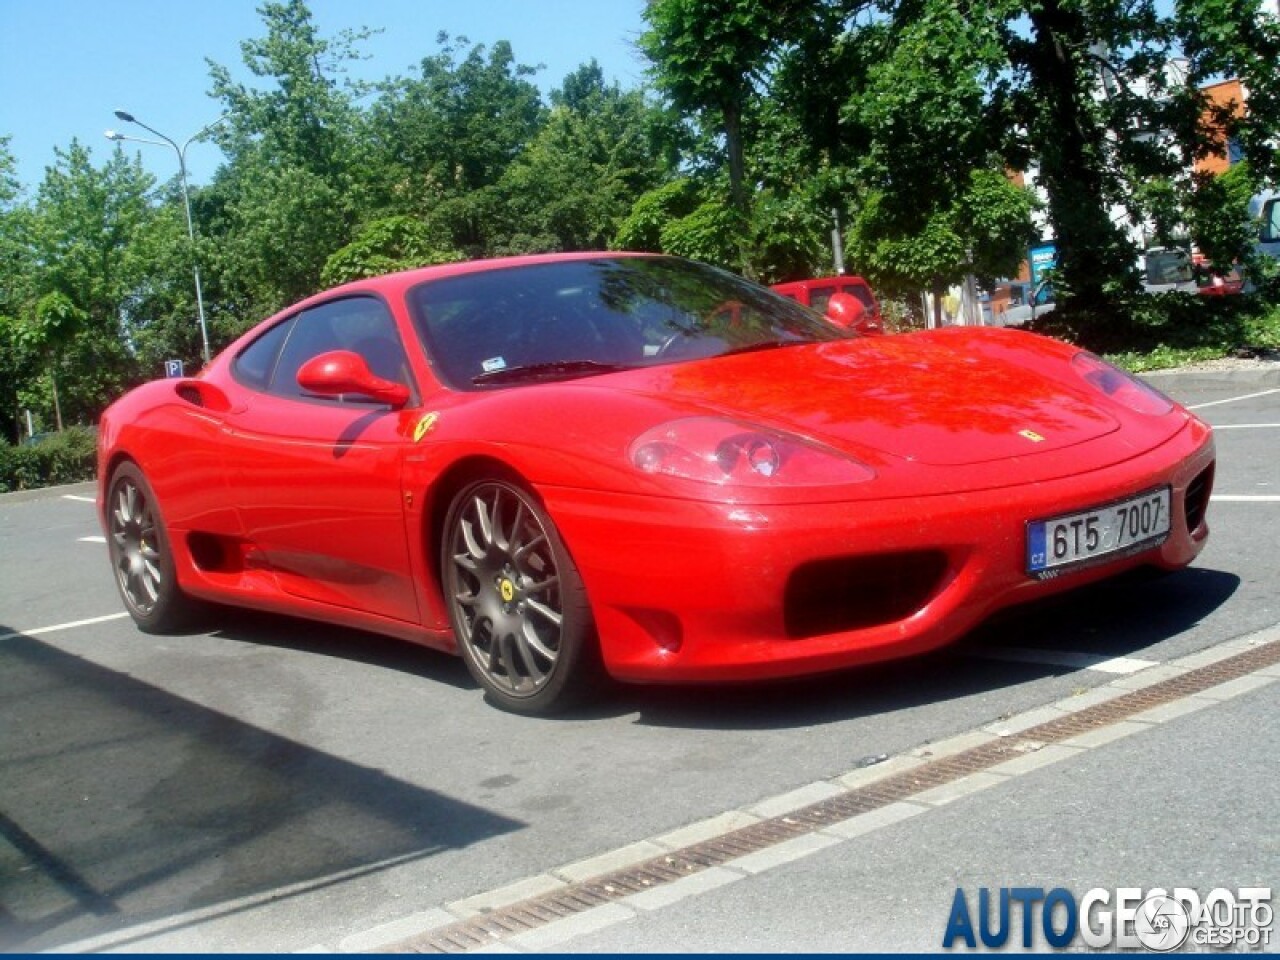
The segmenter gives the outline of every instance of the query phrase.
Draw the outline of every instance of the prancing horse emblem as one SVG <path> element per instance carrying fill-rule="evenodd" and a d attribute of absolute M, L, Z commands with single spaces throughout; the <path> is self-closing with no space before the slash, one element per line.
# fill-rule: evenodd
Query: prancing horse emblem
<path fill-rule="evenodd" d="M 1035 431 L 1028 429 L 1019 431 L 1019 435 L 1034 443 L 1038 443 L 1043 442 L 1045 438 Z"/>

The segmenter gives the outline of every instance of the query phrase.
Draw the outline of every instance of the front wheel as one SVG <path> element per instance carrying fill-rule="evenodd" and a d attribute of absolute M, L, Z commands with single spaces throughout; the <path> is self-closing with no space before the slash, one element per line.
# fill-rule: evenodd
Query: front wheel
<path fill-rule="evenodd" d="M 120 464 L 112 476 L 107 495 L 108 551 L 117 586 L 129 614 L 144 632 L 153 633 L 171 632 L 189 624 L 199 611 L 197 603 L 181 591 L 176 579 L 170 543 L 155 495 L 141 470 L 132 462 Z"/>
<path fill-rule="evenodd" d="M 518 714 L 545 714 L 557 712 L 597 690 L 602 677 L 593 618 L 582 581 L 552 521 L 530 492 L 502 479 L 484 479 L 469 484 L 453 499 L 445 524 L 442 551 L 443 586 L 453 628 L 466 666 L 496 705 Z"/>

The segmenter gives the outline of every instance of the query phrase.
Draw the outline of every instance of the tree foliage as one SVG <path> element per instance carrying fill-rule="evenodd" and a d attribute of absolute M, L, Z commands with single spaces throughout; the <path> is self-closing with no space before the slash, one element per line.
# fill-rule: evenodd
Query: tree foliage
<path fill-rule="evenodd" d="M 541 129 L 505 171 L 496 188 L 508 230 L 495 236 L 495 245 L 501 252 L 607 249 L 638 196 L 659 183 L 665 171 L 655 149 L 649 108 L 640 91 L 622 92 L 616 84 L 607 87 L 598 64 L 593 60 L 568 76 L 561 88 L 551 93 L 552 106 Z"/>
<path fill-rule="evenodd" d="M 463 260 L 462 255 L 449 247 L 447 238 L 432 229 L 426 221 L 402 215 L 383 218 L 366 225 L 352 242 L 333 253 L 326 261 L 321 274 L 321 282 L 326 287 L 406 269 Z"/>
<path fill-rule="evenodd" d="M 1246 257 L 1251 237 L 1244 210 L 1250 196 L 1280 173 L 1274 142 L 1280 120 L 1280 24 L 1250 0 L 1062 0 L 969 2 L 954 0 L 649 0 L 638 47 L 649 60 L 651 88 L 621 89 L 591 60 L 544 96 L 508 41 L 479 44 L 441 33 L 410 72 L 369 85 L 349 79 L 372 30 L 323 34 L 305 0 L 265 0 L 260 34 L 241 43 L 242 69 L 210 63 L 211 95 L 224 116 L 210 131 L 226 158 L 210 181 L 189 194 L 198 241 L 189 241 L 178 180 L 158 184 L 119 148 L 99 161 L 78 141 L 65 146 L 32 191 L 17 182 L 7 138 L 0 136 L 0 432 L 16 440 L 24 407 L 46 428 L 58 417 L 89 422 L 114 395 L 175 357 L 197 367 L 200 343 L 193 278 L 199 268 L 212 344 L 217 349 L 253 323 L 324 286 L 396 269 L 473 257 L 542 251 L 623 248 L 683 253 L 769 282 L 831 272 L 830 231 L 839 223 L 851 268 L 891 295 L 942 290 L 970 273 L 988 282 L 1013 275 L 1039 222 L 1059 245 L 1058 287 L 1089 313 L 1134 289 L 1135 234 L 1166 242 L 1193 242 L 1220 268 Z M 1210 103 L 1202 87 L 1223 75 L 1242 79 L 1249 105 Z M 1230 149 L 1244 159 L 1221 178 L 1194 174 L 1192 163 Z M 1015 170 L 1031 176 L 1044 204 L 1013 181 Z"/>
<path fill-rule="evenodd" d="M 747 189 L 746 158 L 749 114 L 757 108 L 765 89 L 771 59 L 778 48 L 778 36 L 787 36 L 790 20 L 802 4 L 761 0 L 650 0 L 644 15 L 651 28 L 640 36 L 639 46 L 653 64 L 655 86 L 668 95 L 679 112 L 722 134 L 729 189 L 729 211 L 715 213 L 707 211 L 679 234 L 695 234 L 712 219 L 742 245 L 739 267 L 750 275 L 755 270 L 746 241 L 746 226 L 750 219 L 751 198 Z"/>

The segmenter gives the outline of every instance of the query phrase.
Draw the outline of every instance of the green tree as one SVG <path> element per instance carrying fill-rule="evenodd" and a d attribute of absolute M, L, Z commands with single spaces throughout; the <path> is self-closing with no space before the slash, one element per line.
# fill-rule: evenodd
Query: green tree
<path fill-rule="evenodd" d="M 692 214 L 701 204 L 697 183 L 689 177 L 679 177 L 651 189 L 635 200 L 630 211 L 619 226 L 613 244 L 617 249 L 653 252 L 667 252 L 663 244 L 663 233 L 670 223 Z"/>
<path fill-rule="evenodd" d="M 878 192 L 866 196 L 849 233 L 849 255 L 887 292 L 900 295 L 923 289 L 935 294 L 935 305 L 948 287 L 958 283 L 969 273 L 988 284 L 1000 277 L 1010 275 L 1027 249 L 1033 200 L 1029 192 L 1013 185 L 999 172 L 976 170 L 970 172 L 967 186 L 948 204 L 933 207 L 925 218 L 914 218 L 911 230 L 904 230 L 895 204 L 888 204 Z"/>
<path fill-rule="evenodd" d="M 862 197 L 850 230 L 849 249 L 858 266 L 888 290 L 929 289 L 937 301 L 945 290 L 971 273 L 989 278 L 1013 274 L 1031 236 L 1032 195 L 1012 184 L 1004 174 L 997 133 L 973 119 L 981 116 L 1003 61 L 999 31 L 952 0 L 922 0 L 898 11 L 891 36 L 875 28 L 859 39 L 883 50 L 881 58 L 866 57 L 865 85 L 846 101 L 842 117 L 866 139 L 867 147 L 856 167 L 859 181 L 870 193 Z"/>
<path fill-rule="evenodd" d="M 917 53 L 924 62 L 940 57 L 967 64 L 981 80 L 982 98 L 961 105 L 966 122 L 998 146 L 1003 162 L 1012 169 L 1033 169 L 1048 198 L 1047 215 L 1058 250 L 1058 285 L 1076 306 L 1093 311 L 1135 287 L 1135 248 L 1123 228 L 1126 215 L 1133 227 L 1159 213 L 1168 232 L 1169 211 L 1160 207 L 1162 192 L 1144 187 L 1163 178 L 1173 183 L 1183 220 L 1197 184 L 1188 173 L 1193 160 L 1224 149 L 1229 139 L 1242 145 L 1260 177 L 1275 166 L 1274 147 L 1267 145 L 1280 121 L 1280 35 L 1275 18 L 1260 16 L 1256 0 L 1186 0 L 1171 11 L 1151 0 L 1080 3 L 1076 0 L 962 5 L 949 0 L 891 0 L 881 6 L 894 24 L 887 37 L 890 52 L 920 40 L 918 25 L 939 9 L 959 11 L 965 24 L 929 31 Z M 1251 92 L 1248 111 L 1209 110 L 1201 85 L 1220 75 L 1239 76 Z M 906 73 L 901 76 L 901 100 L 928 93 Z M 953 41 L 959 28 L 973 37 L 968 56 Z M 909 157 L 902 157 L 900 172 L 914 176 Z"/>
<path fill-rule="evenodd" d="M 358 224 L 365 219 L 369 193 L 355 99 L 365 88 L 345 81 L 346 64 L 361 57 L 359 46 L 370 31 L 344 31 L 332 39 L 321 36 L 305 0 L 264 3 L 260 10 L 267 35 L 241 43 L 244 65 L 265 84 L 257 88 L 236 82 L 226 67 L 210 62 L 213 93 L 223 103 L 230 120 L 214 134 L 229 159 L 196 206 L 209 218 L 202 233 L 217 240 L 204 246 L 214 254 L 214 299 L 236 306 L 240 327 L 317 290 L 327 258 L 352 240 Z"/>
<path fill-rule="evenodd" d="M 1193 189 L 1188 202 L 1188 219 L 1192 236 L 1201 252 L 1218 273 L 1227 274 L 1236 263 L 1247 262 L 1251 257 L 1253 244 L 1257 236 L 1257 226 L 1249 216 L 1249 202 L 1259 185 L 1248 161 L 1233 166 L 1220 176 L 1201 174 L 1193 178 Z"/>
<path fill-rule="evenodd" d="M 1008 1 L 976 5 L 953 0 L 801 0 L 767 8 L 750 0 L 716 4 L 694 0 L 655 0 L 645 11 L 650 26 L 640 44 L 651 59 L 654 82 L 686 116 L 702 124 L 704 151 L 709 130 L 717 130 L 735 211 L 771 193 L 776 203 L 804 196 L 822 208 L 841 207 L 868 236 L 853 239 L 855 250 L 901 261 L 879 265 L 903 278 L 927 273 L 941 282 L 963 261 L 1004 263 L 1009 248 L 972 220 L 1017 225 L 1007 236 L 1022 240 L 1025 198 L 993 177 L 1004 170 L 1034 171 L 1047 196 L 1046 217 L 1059 249 L 1059 287 L 1080 307 L 1095 308 L 1136 287 L 1136 250 L 1127 233 L 1155 217 L 1157 233 L 1191 229 L 1198 240 L 1240 235 L 1238 220 L 1210 228 L 1207 216 L 1223 187 L 1189 175 L 1192 161 L 1235 143 L 1246 156 L 1254 188 L 1277 169 L 1274 137 L 1280 121 L 1280 21 L 1260 14 L 1257 0 L 1184 0 L 1171 9 L 1152 0 L 1050 0 L 1030 5 Z M 1223 75 L 1240 77 L 1249 92 L 1248 109 L 1209 109 L 1202 84 Z M 782 218 L 782 243 L 811 244 L 817 217 Z M 740 216 L 741 237 L 758 254 L 762 218 Z M 685 163 L 698 172 L 697 152 L 685 151 Z M 923 263 L 923 254 L 952 262 Z M 973 170 L 993 175 L 974 182 Z"/>
<path fill-rule="evenodd" d="M 448 238 L 421 219 L 405 216 L 393 216 L 377 220 L 364 227 L 353 241 L 334 253 L 327 261 L 321 275 L 322 282 L 326 287 L 396 271 L 462 260 L 462 254 L 450 248 Z"/>
<path fill-rule="evenodd" d="M 27 364 L 19 345 L 18 317 L 31 299 L 31 283 L 33 268 L 29 221 L 30 212 L 22 197 L 22 189 L 16 175 L 16 164 L 9 147 L 10 137 L 0 137 L 0 437 L 15 443 L 20 436 L 22 427 L 18 396 L 20 386 L 28 377 Z"/>
<path fill-rule="evenodd" d="M 147 231 L 153 215 L 147 195 L 155 183 L 136 158 L 128 160 L 118 148 L 102 168 L 94 168 L 89 150 L 74 140 L 68 150 L 56 150 L 56 163 L 48 169 L 38 189 L 30 220 L 32 255 L 37 266 L 29 300 L 16 318 L 16 336 L 20 349 L 41 361 L 40 393 L 60 420 L 90 421 L 134 376 L 134 366 L 126 341 L 128 330 L 122 307 L 142 283 L 144 267 L 130 253 L 133 244 Z"/>
<path fill-rule="evenodd" d="M 640 90 L 622 92 L 617 85 L 606 86 L 599 65 L 593 60 L 568 76 L 560 89 L 552 92 L 552 108 L 543 127 L 506 170 L 496 188 L 504 215 L 495 232 L 495 252 L 606 249 L 639 196 L 659 182 L 667 169 L 653 138 L 653 109 Z"/>
<path fill-rule="evenodd" d="M 653 65 L 651 74 L 658 89 L 668 96 L 681 113 L 722 134 L 729 189 L 729 213 L 734 223 L 716 215 L 720 228 L 730 227 L 741 245 L 739 269 L 751 274 L 754 270 L 748 239 L 752 196 L 747 186 L 746 167 L 749 114 L 759 106 L 780 39 L 788 37 L 788 25 L 802 4 L 756 0 L 651 0 L 643 13 L 650 28 L 640 36 L 639 46 Z"/>
<path fill-rule="evenodd" d="M 472 255 L 486 254 L 489 232 L 502 213 L 492 189 L 540 129 L 544 118 L 541 97 L 530 79 L 537 69 L 517 63 L 509 43 L 501 40 L 490 49 L 478 44 L 462 54 L 467 38 L 452 39 L 443 32 L 436 37 L 441 51 L 422 60 L 416 76 L 388 81 L 363 120 L 362 135 L 367 151 L 366 171 L 375 184 L 383 215 L 415 215 L 444 223 L 450 231 L 452 246 Z"/>

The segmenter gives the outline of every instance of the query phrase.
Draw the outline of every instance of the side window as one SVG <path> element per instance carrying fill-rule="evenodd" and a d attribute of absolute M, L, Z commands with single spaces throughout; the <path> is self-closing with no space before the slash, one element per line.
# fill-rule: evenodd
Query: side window
<path fill-rule="evenodd" d="M 297 372 L 306 362 L 319 355 L 334 350 L 347 350 L 360 354 L 374 374 L 384 379 L 400 383 L 414 390 L 406 355 L 393 318 L 383 301 L 369 297 L 351 297 L 322 304 L 305 311 L 297 317 L 281 352 L 270 381 L 269 391 L 278 395 L 299 398 L 309 396 L 297 382 Z"/>
<path fill-rule="evenodd" d="M 811 309 L 821 314 L 826 314 L 829 302 L 834 291 L 830 290 L 815 290 L 810 292 L 810 301 L 809 305 Z"/>
<path fill-rule="evenodd" d="M 875 306 L 875 302 L 870 290 L 867 286 L 857 283 L 850 283 L 841 285 L 841 290 L 854 296 L 870 311 L 874 310 Z"/>
<path fill-rule="evenodd" d="M 296 318 L 291 318 L 273 326 L 249 344 L 236 358 L 233 364 L 233 373 L 240 382 L 254 389 L 265 391 L 269 385 L 281 347 Z"/>
<path fill-rule="evenodd" d="M 1262 213 L 1262 227 L 1260 239 L 1264 242 L 1273 242 L 1280 241 L 1280 198 L 1272 198 L 1265 203 Z"/>

